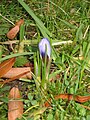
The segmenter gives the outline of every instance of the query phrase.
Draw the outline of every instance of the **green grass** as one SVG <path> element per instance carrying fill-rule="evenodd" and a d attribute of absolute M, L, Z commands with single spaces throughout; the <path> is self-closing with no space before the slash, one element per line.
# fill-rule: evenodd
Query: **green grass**
<path fill-rule="evenodd" d="M 2 15 L 0 18 L 0 40 L 3 44 L 0 45 L 0 62 L 1 62 L 12 57 L 16 57 L 25 55 L 30 62 L 35 62 L 35 70 L 37 73 L 37 66 L 39 67 L 38 71 L 38 75 L 32 72 L 33 80 L 32 81 L 21 79 L 20 81 L 23 85 L 21 91 L 23 97 L 24 103 L 24 109 L 23 120 L 40 120 L 38 119 L 45 120 L 90 120 L 90 110 L 86 109 L 80 105 L 80 103 L 73 101 L 61 100 L 63 99 L 55 100 L 53 95 L 58 95 L 64 93 L 85 96 L 90 95 L 90 38 L 90 4 L 89 0 L 85 1 L 85 0 L 79 1 L 81 0 L 55 0 L 57 1 L 51 0 L 42 0 L 44 1 L 36 0 L 31 1 L 27 0 L 23 2 L 20 0 L 15 1 L 13 0 L 2 0 L 0 3 L 0 12 Z M 49 76 L 50 79 L 53 78 L 53 82 L 48 82 L 47 89 L 46 91 L 43 86 L 36 86 L 36 82 L 40 82 L 40 70 L 42 69 L 40 65 L 40 59 L 38 54 L 38 47 L 37 49 L 38 42 L 44 37 L 48 37 L 52 45 L 52 61 Z M 14 39 L 18 41 L 13 45 L 14 51 L 11 51 L 8 44 L 4 44 L 8 39 L 5 34 L 8 32 L 9 28 L 13 26 L 11 23 L 14 23 L 20 19 L 20 18 L 24 18 L 25 24 L 20 29 L 20 35 Z M 8 109 L 7 106 L 9 90 L 11 86 L 7 87 L 7 85 L 3 86 L 0 86 L 0 118 L 3 120 L 7 120 L 7 113 Z M 52 109 L 48 108 L 46 109 L 42 107 L 43 103 L 49 98 L 52 98 Z M 88 106 L 90 109 L 90 101 L 81 104 Z M 77 58 L 83 56 L 83 60 Z M 6 17 L 10 22 L 5 19 L 2 16 Z M 56 77 L 57 73 L 60 77 Z M 3 58 L 2 55 L 7 55 Z M 68 41 L 72 42 L 68 44 Z"/>

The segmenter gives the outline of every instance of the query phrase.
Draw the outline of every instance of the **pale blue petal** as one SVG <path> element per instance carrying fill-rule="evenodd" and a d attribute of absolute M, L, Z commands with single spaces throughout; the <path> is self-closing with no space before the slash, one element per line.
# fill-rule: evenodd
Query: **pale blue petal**
<path fill-rule="evenodd" d="M 45 49 L 47 48 L 47 53 L 46 53 L 50 60 L 51 52 L 51 48 L 49 40 L 47 38 L 43 38 L 39 43 L 39 50 L 42 57 L 45 57 L 45 52 L 46 50 Z"/>

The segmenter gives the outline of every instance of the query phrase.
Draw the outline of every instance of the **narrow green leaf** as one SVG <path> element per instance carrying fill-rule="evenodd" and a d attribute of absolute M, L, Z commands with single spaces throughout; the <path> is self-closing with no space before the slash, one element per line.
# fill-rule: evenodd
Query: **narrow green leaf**
<path fill-rule="evenodd" d="M 44 28 L 43 30 L 42 28 L 38 23 L 37 25 L 41 32 L 44 37 L 49 39 L 49 37 L 45 31 L 44 32 Z"/>
<path fill-rule="evenodd" d="M 33 16 L 32 17 L 39 26 L 41 26 L 42 30 L 41 30 L 40 28 L 41 34 L 43 29 L 43 31 L 47 32 L 45 33 L 51 37 L 52 35 L 49 30 L 45 27 L 43 23 L 34 13 L 29 7 L 26 3 L 21 0 L 18 0 L 18 1 L 29 14 L 29 15 Z"/>
<path fill-rule="evenodd" d="M 77 29 L 77 26 L 73 25 L 66 21 L 58 18 L 60 21 L 61 21 L 70 28 L 75 29 Z"/>
<path fill-rule="evenodd" d="M 58 74 L 60 74 L 61 70 L 57 70 L 57 71 L 52 73 L 49 75 L 49 79 L 53 78 Z"/>
<path fill-rule="evenodd" d="M 20 43 L 24 38 L 24 25 L 21 25 L 20 28 Z"/>
<path fill-rule="evenodd" d="M 50 3 L 57 7 L 58 8 L 66 15 L 69 17 L 70 16 L 66 13 L 64 9 L 63 9 L 59 6 L 55 4 L 55 3 L 50 0 Z"/>
<path fill-rule="evenodd" d="M 18 53 L 9 55 L 4 57 L 0 59 L 0 63 L 1 62 L 3 61 L 11 58 L 14 57 L 25 55 L 30 55 L 34 53 L 32 52 L 25 52 L 21 53 Z"/>
<path fill-rule="evenodd" d="M 79 28 L 77 29 L 76 36 L 76 41 L 82 40 L 83 36 L 82 32 L 84 25 L 85 24 L 81 24 Z"/>

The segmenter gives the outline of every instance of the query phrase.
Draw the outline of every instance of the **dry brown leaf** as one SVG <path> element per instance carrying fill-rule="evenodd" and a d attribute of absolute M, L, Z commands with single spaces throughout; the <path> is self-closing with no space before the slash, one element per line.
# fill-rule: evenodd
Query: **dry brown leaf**
<path fill-rule="evenodd" d="M 14 27 L 7 33 L 7 37 L 10 39 L 14 39 L 19 31 L 20 29 L 21 24 L 25 23 L 24 22 L 24 20 L 22 19 L 20 20 L 17 22 L 16 21 L 15 27 Z"/>
<path fill-rule="evenodd" d="M 5 61 L 0 64 L 0 77 L 4 77 L 2 76 L 7 73 L 12 67 L 14 65 L 15 59 L 16 58 L 12 58 L 10 59 Z"/>
<path fill-rule="evenodd" d="M 2 77 L 7 78 L 12 78 L 22 73 L 29 71 L 28 73 L 20 77 L 25 78 L 33 79 L 32 78 L 30 67 L 24 67 L 22 68 L 12 68 Z"/>
<path fill-rule="evenodd" d="M 8 120 L 16 120 L 16 118 L 21 118 L 23 113 L 23 102 L 19 99 L 21 99 L 21 96 L 18 88 L 14 87 L 13 87 L 10 92 L 9 94 L 9 98 L 8 109 Z"/>
<path fill-rule="evenodd" d="M 24 20 L 22 19 L 18 21 L 18 23 L 17 21 L 15 25 L 18 25 L 20 27 L 23 23 L 24 25 Z"/>
<path fill-rule="evenodd" d="M 7 34 L 7 37 L 10 39 L 14 39 L 19 31 L 19 26 L 17 24 L 15 27 L 10 30 Z"/>
<path fill-rule="evenodd" d="M 86 102 L 90 100 L 90 96 L 78 96 L 78 94 L 75 98 L 75 102 L 76 101 L 81 103 Z"/>
<path fill-rule="evenodd" d="M 72 94 L 62 94 L 58 95 L 54 97 L 56 99 L 54 100 L 62 99 L 66 99 L 70 101 L 70 100 L 74 100 L 80 103 L 86 102 L 90 100 L 90 96 L 82 96 L 76 95 L 76 96 Z M 52 99 L 51 98 L 43 104 L 45 105 L 43 106 L 47 107 L 51 107 L 50 103 L 51 105 L 51 101 Z"/>
<path fill-rule="evenodd" d="M 30 72 L 31 71 L 26 71 L 28 72 L 24 72 L 16 76 L 13 76 L 15 77 L 2 81 L 4 82 L 0 81 L 0 84 L 5 84 L 15 80 L 20 78 L 24 75 Z"/>

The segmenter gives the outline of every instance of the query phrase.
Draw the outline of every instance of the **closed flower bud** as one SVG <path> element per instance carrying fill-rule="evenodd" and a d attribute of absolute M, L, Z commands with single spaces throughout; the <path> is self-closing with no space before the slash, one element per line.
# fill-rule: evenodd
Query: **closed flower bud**
<path fill-rule="evenodd" d="M 39 48 L 40 54 L 43 60 L 44 59 L 46 54 L 47 58 L 49 58 L 50 60 L 51 54 L 51 48 L 49 40 L 47 38 L 43 38 L 39 43 Z"/>

